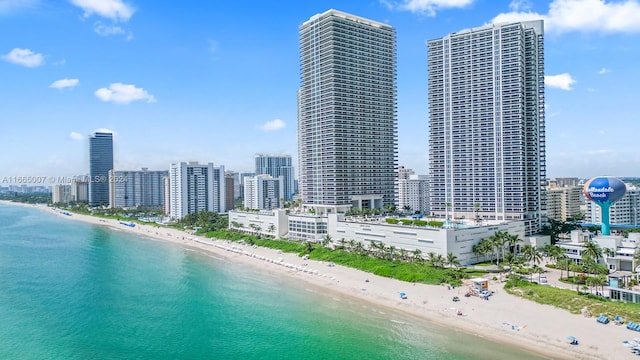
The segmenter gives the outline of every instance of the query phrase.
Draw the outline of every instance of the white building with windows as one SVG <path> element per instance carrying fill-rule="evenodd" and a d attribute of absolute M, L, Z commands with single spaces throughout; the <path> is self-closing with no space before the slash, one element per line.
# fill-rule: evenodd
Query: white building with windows
<path fill-rule="evenodd" d="M 205 211 L 221 213 L 226 212 L 225 205 L 225 191 L 224 166 L 214 167 L 214 163 L 202 164 L 198 164 L 198 162 L 171 163 L 169 172 L 170 192 L 170 217 L 173 219 L 180 219 L 189 214 Z"/>
<path fill-rule="evenodd" d="M 52 194 L 52 204 L 63 203 L 68 203 L 72 201 L 72 185 L 66 185 L 58 184 L 53 186 L 51 190 Z"/>
<path fill-rule="evenodd" d="M 388 24 L 331 9 L 323 13 L 315 15 L 299 27 L 299 40 L 301 67 L 301 85 L 298 92 L 298 122 L 299 186 L 303 206 L 320 214 L 332 212 L 344 212 L 352 208 L 378 208 L 395 204 L 395 188 L 397 160 L 396 75 L 396 36 L 394 28 Z"/>
<path fill-rule="evenodd" d="M 256 154 L 255 159 L 255 173 L 258 175 L 266 174 L 270 175 L 274 178 L 282 177 L 283 196 L 281 198 L 287 201 L 292 200 L 295 191 L 294 186 L 294 168 L 292 165 L 292 160 L 291 155 L 281 154 Z"/>
<path fill-rule="evenodd" d="M 165 201 L 165 187 L 164 180 L 170 173 L 166 170 L 149 171 L 146 167 L 141 170 L 133 170 L 129 171 L 117 170 L 113 170 L 109 171 L 109 206 L 113 208 L 151 208 L 164 209 Z"/>
<path fill-rule="evenodd" d="M 585 203 L 582 186 L 565 186 L 561 187 L 555 186 L 549 186 L 547 189 L 547 218 L 562 221 L 571 220 L 573 217 L 582 214 L 581 207 Z"/>
<path fill-rule="evenodd" d="M 398 211 L 403 211 L 408 207 L 412 213 L 417 211 L 423 214 L 429 214 L 429 178 L 425 175 L 410 175 L 405 179 L 398 179 Z"/>
<path fill-rule="evenodd" d="M 281 206 L 280 201 L 285 197 L 284 188 L 284 177 L 282 176 L 275 178 L 270 175 L 257 175 L 253 177 L 246 177 L 244 180 L 244 207 L 250 209 L 255 209 L 268 210 L 278 208 Z"/>
<path fill-rule="evenodd" d="M 246 211 L 232 210 L 228 212 L 229 218 L 229 229 L 250 233 L 258 233 L 261 235 L 276 238 L 282 238 L 287 236 L 288 230 L 288 218 L 285 209 L 274 209 L 272 210 Z"/>
<path fill-rule="evenodd" d="M 433 215 L 440 217 L 450 216 L 455 219 L 473 219 L 506 221 L 523 220 L 527 223 L 526 234 L 538 233 L 546 210 L 545 182 L 544 53 L 543 20 L 500 24 L 492 24 L 448 34 L 441 38 L 428 41 L 429 142 L 430 210 Z"/>

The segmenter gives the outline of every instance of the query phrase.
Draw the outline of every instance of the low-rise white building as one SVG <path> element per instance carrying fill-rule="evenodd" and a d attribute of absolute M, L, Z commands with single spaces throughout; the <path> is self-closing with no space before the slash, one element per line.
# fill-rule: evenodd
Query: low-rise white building
<path fill-rule="evenodd" d="M 558 242 L 557 245 L 565 250 L 565 255 L 575 263 L 582 264 L 582 254 L 585 249 L 585 243 L 592 241 L 598 245 L 603 251 L 603 255 L 599 262 L 606 265 L 610 272 L 619 271 L 634 271 L 638 265 L 634 260 L 634 255 L 637 250 L 640 243 L 640 233 L 630 233 L 628 239 L 621 236 L 594 236 L 590 232 L 581 230 L 573 230 L 569 240 Z M 610 249 L 611 255 L 609 255 L 605 249 Z"/>
<path fill-rule="evenodd" d="M 342 214 L 328 214 L 328 232 L 333 241 L 337 242 L 343 238 L 347 241 L 361 242 L 367 248 L 372 241 L 383 243 L 387 246 L 393 246 L 399 249 L 404 249 L 410 252 L 418 249 L 424 254 L 432 252 L 446 257 L 448 253 L 453 253 L 463 266 L 481 261 L 473 252 L 473 247 L 483 239 L 488 237 L 499 231 L 504 231 L 517 236 L 525 243 L 525 221 L 514 221 L 485 226 L 474 226 L 443 228 L 405 225 L 366 221 L 347 221 Z"/>
<path fill-rule="evenodd" d="M 258 233 L 265 236 L 270 236 L 276 238 L 286 237 L 288 229 L 287 215 L 285 209 L 273 209 L 275 210 L 247 211 L 232 210 L 228 212 L 229 220 L 229 229 L 232 229 L 249 233 Z"/>

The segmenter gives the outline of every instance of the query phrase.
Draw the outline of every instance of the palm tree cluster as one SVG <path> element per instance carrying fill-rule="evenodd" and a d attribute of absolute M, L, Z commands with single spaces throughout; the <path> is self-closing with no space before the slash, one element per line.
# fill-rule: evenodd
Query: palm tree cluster
<path fill-rule="evenodd" d="M 507 254 L 511 254 L 510 259 L 516 256 L 516 246 L 518 242 L 523 241 L 516 235 L 509 234 L 505 231 L 498 231 L 487 238 L 481 240 L 478 244 L 474 245 L 472 250 L 478 258 L 485 257 L 491 254 L 491 259 L 496 261 L 496 265 L 499 265 L 500 260 L 505 260 Z"/>
<path fill-rule="evenodd" d="M 338 248 L 360 255 L 375 257 L 381 259 L 395 261 L 417 262 L 422 263 L 426 262 L 430 265 L 436 267 L 452 267 L 457 269 L 461 265 L 456 255 L 452 252 L 448 253 L 446 257 L 441 254 L 431 252 L 424 258 L 420 249 L 415 249 L 411 251 L 401 248 L 397 248 L 392 245 L 388 246 L 381 242 L 377 241 L 371 241 L 368 246 L 354 240 L 347 240 L 343 238 L 337 241 Z M 331 237 L 327 234 L 321 243 L 323 247 L 329 247 L 333 242 Z"/>

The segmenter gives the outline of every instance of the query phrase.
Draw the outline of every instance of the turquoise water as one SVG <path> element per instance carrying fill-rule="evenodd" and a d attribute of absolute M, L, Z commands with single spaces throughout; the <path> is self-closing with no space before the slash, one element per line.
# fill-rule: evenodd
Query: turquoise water
<path fill-rule="evenodd" d="M 297 281 L 262 273 L 253 268 L 244 268 L 230 261 L 174 245 L 104 227 L 87 224 L 39 210 L 0 204 L 0 359 L 514 359 L 541 359 L 534 355 L 444 328 L 386 309 L 369 306 L 349 298 L 322 294 Z"/>

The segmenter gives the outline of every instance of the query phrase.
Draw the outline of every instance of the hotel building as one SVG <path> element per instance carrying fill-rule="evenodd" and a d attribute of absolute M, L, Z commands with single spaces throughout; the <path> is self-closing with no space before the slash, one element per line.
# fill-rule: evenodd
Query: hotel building
<path fill-rule="evenodd" d="M 396 75 L 396 36 L 394 28 L 389 25 L 332 9 L 313 16 L 299 27 L 301 85 L 298 92 L 298 125 L 299 185 L 303 206 L 321 214 L 332 212 L 344 212 L 351 208 L 378 208 L 395 203 L 395 187 L 397 160 Z"/>
<path fill-rule="evenodd" d="M 484 26 L 466 30 L 428 41 L 429 141 L 430 210 L 433 215 L 442 217 L 489 220 L 525 220 L 527 234 L 539 232 L 546 208 L 545 181 L 544 57 L 543 20 Z"/>

